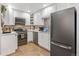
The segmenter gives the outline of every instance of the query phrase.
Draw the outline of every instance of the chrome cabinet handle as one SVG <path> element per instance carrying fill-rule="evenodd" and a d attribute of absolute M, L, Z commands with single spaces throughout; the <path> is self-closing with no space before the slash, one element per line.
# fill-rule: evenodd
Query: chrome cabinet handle
<path fill-rule="evenodd" d="M 65 46 L 57 43 L 51 42 L 51 44 L 55 45 L 62 48 L 70 50 L 73 49 L 69 46 Z"/>

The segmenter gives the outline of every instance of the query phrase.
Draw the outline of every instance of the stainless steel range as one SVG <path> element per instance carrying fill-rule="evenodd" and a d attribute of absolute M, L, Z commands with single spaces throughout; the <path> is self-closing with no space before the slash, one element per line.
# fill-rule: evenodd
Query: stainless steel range
<path fill-rule="evenodd" d="M 15 29 L 15 30 L 18 34 L 18 45 L 22 45 L 27 44 L 27 31 L 26 30 L 24 31 L 23 29 L 19 28 L 20 29 Z"/>

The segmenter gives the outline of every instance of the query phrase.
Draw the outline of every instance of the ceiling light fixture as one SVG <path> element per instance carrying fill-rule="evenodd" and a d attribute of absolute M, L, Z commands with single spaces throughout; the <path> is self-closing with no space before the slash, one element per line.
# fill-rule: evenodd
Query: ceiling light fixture
<path fill-rule="evenodd" d="M 46 7 L 47 5 L 48 4 L 43 4 L 43 7 Z"/>
<path fill-rule="evenodd" d="M 12 6 L 10 5 L 8 5 L 8 8 L 9 12 L 12 12 Z"/>
<path fill-rule="evenodd" d="M 40 13 L 37 14 L 40 15 Z"/>
<path fill-rule="evenodd" d="M 31 12 L 29 9 L 27 12 Z"/>

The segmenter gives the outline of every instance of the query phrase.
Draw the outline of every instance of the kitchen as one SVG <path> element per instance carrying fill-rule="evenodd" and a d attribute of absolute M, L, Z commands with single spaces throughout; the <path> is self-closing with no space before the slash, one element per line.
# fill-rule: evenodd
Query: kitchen
<path fill-rule="evenodd" d="M 50 56 L 50 55 L 52 56 L 51 52 L 52 54 L 53 52 L 51 50 L 51 43 L 50 45 L 51 39 L 51 29 L 52 29 L 51 25 L 52 21 L 51 23 L 52 16 L 51 18 L 51 13 L 55 13 L 55 12 L 59 11 L 73 7 L 75 7 L 77 10 L 78 12 L 78 8 L 79 4 L 68 4 L 60 3 L 62 4 L 54 3 L 2 3 L 4 4 L 0 4 L 0 9 L 4 11 L 1 11 L 0 16 L 1 17 L 0 24 L 0 34 L 1 38 L 0 36 L 1 41 L 0 39 L 1 45 L 0 43 L 1 48 L 0 51 L 0 55 L 16 56 Z M 75 51 L 75 54 L 71 54 L 74 55 L 77 53 Z M 70 45 L 69 48 L 71 48 Z M 79 55 L 79 53 L 76 54 Z"/>
<path fill-rule="evenodd" d="M 48 21 L 46 18 L 47 21 L 45 22 L 43 21 L 45 21 L 44 18 L 45 16 L 40 15 L 42 14 L 42 11 L 36 12 L 32 14 L 29 12 L 22 11 L 23 8 L 26 8 L 22 6 L 25 5 L 27 5 L 25 6 L 29 8 L 28 5 L 31 5 L 30 7 L 30 9 L 32 5 L 33 5 L 33 7 L 36 5 L 38 4 L 33 4 L 29 3 L 31 4 L 19 4 L 15 3 L 17 4 L 1 4 L 3 5 L 7 8 L 6 15 L 5 13 L 4 20 L 3 18 L 1 22 L 2 22 L 1 26 L 2 24 L 2 31 L 0 31 L 7 35 L 12 33 L 15 34 L 15 37 L 17 41 L 15 42 L 14 42 L 17 46 L 15 48 L 16 49 L 11 52 L 7 54 L 8 53 L 4 53 L 8 51 L 6 49 L 6 51 L 2 53 L 2 55 L 6 55 L 10 54 L 16 50 L 18 50 L 18 46 L 26 45 L 31 42 L 32 43 L 34 43 L 40 47 L 44 49 L 48 52 L 48 56 L 49 55 L 50 45 L 50 37 L 49 32 L 47 26 L 48 28 Z M 10 51 L 10 48 L 9 47 L 5 47 L 7 49 L 8 48 Z M 39 4 L 38 5 L 41 7 L 43 5 Z M 6 41 L 6 45 L 8 42 L 7 41 L 8 39 Z M 36 9 L 38 7 L 37 5 Z M 12 8 L 15 7 L 17 8 Z M 45 27 L 46 29 L 43 28 Z M 43 24 L 45 23 L 45 25 Z M 11 44 L 10 42 L 9 44 Z M 12 48 L 14 49 L 14 47 Z M 23 7 L 20 7 L 21 6 Z M 50 23 L 49 24 L 50 26 Z M 4 44 L 4 41 L 3 42 Z"/>

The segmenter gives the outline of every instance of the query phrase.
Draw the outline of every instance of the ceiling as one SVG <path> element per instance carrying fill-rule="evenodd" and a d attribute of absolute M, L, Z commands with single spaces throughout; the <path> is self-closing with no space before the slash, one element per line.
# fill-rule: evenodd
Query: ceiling
<path fill-rule="evenodd" d="M 52 3 L 9 3 L 9 4 L 12 8 L 26 12 L 32 13 L 38 10 L 47 6 L 51 4 Z"/>

